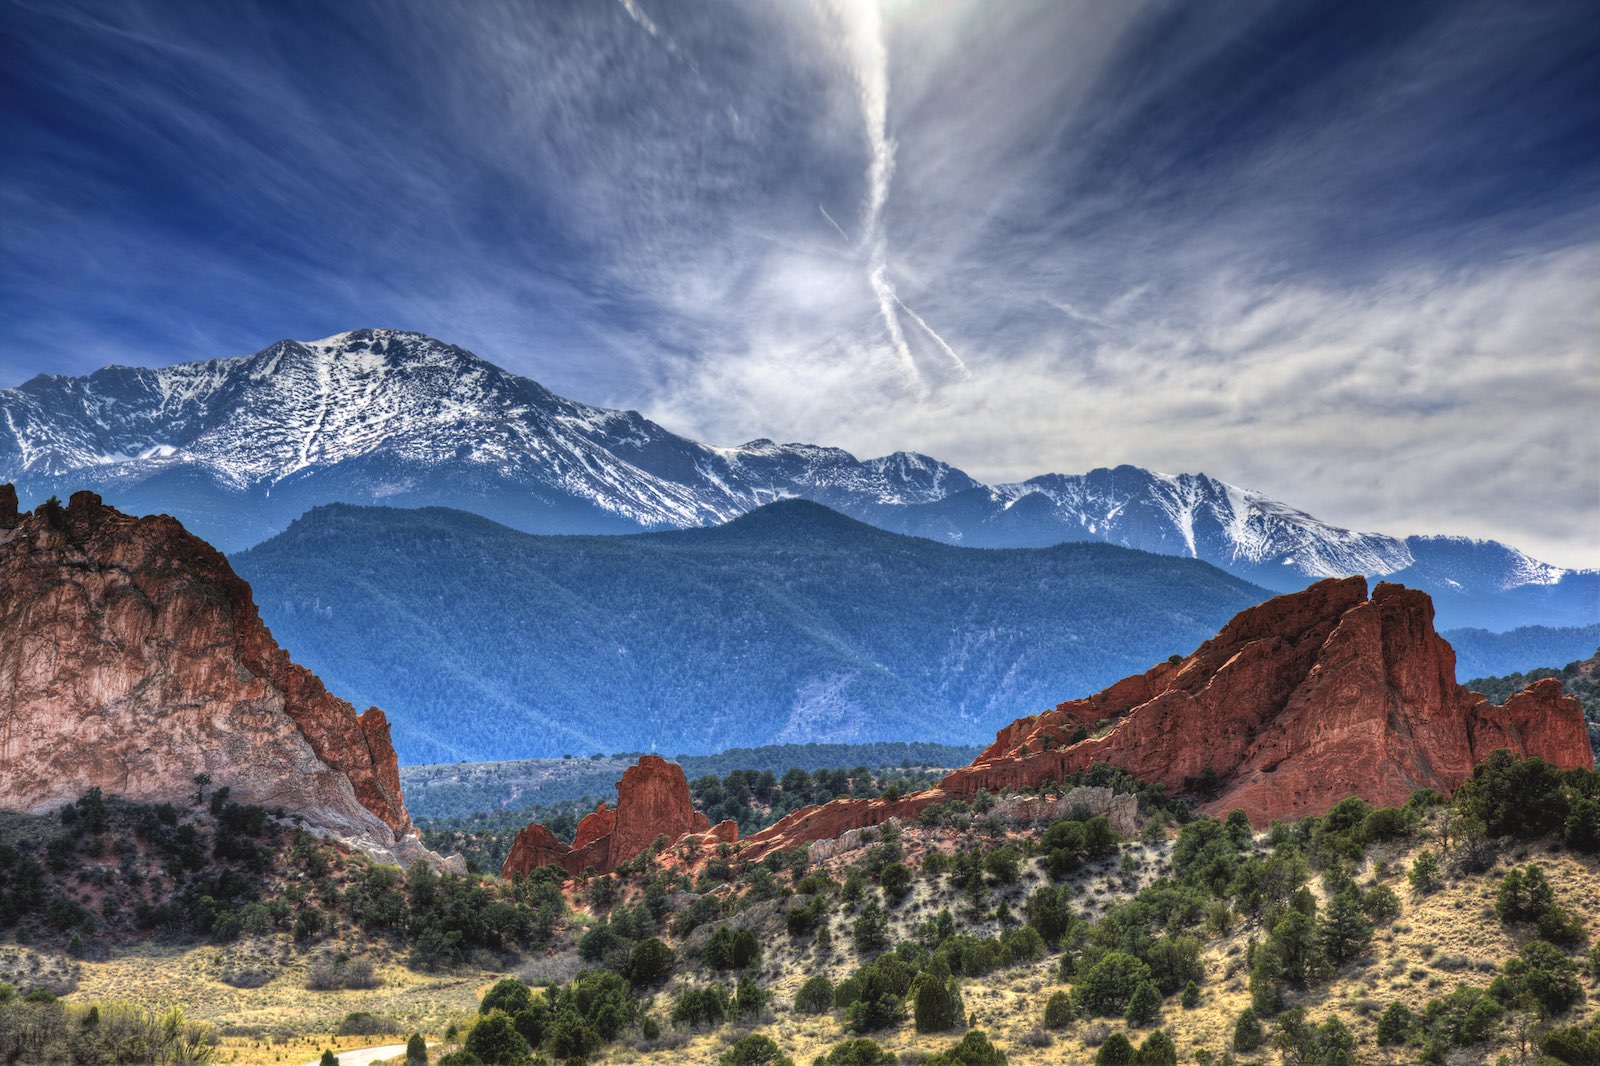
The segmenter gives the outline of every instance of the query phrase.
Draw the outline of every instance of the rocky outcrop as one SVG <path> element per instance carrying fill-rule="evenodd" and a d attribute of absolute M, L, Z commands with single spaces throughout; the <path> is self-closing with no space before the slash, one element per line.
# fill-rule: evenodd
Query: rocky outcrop
<path fill-rule="evenodd" d="M 222 555 L 167 516 L 131 517 L 106 506 L 93 493 L 77 492 L 64 509 L 52 501 L 31 514 L 16 514 L 14 492 L 6 485 L 0 496 L 0 808 L 42 812 L 94 788 L 138 801 L 184 801 L 201 773 L 240 801 L 283 810 L 319 832 L 397 862 L 427 857 L 405 808 L 387 720 L 376 707 L 360 715 L 278 647 L 259 617 L 249 588 Z"/>
<path fill-rule="evenodd" d="M 658 756 L 646 755 L 625 771 L 617 786 L 618 804 L 613 810 L 603 803 L 580 821 L 572 844 L 562 844 L 546 826 L 533 822 L 517 836 L 501 872 L 506 877 L 526 873 L 543 865 L 555 865 L 575 876 L 587 869 L 606 874 L 640 854 L 661 836 L 673 843 L 690 834 L 706 834 L 706 843 L 736 841 L 738 825 L 725 821 L 711 829 L 707 817 L 694 808 L 683 768 Z"/>
<path fill-rule="evenodd" d="M 1010 724 L 972 764 L 949 774 L 936 789 L 895 801 L 840 801 L 796 812 L 748 840 L 746 858 L 917 813 L 926 806 L 987 791 L 1033 788 L 1105 762 L 1178 792 L 1204 779 L 1214 785 L 1206 809 L 1217 814 L 1241 808 L 1256 825 L 1320 814 L 1350 794 L 1380 805 L 1400 805 L 1419 787 L 1452 792 L 1490 752 L 1502 747 L 1567 768 L 1594 766 L 1580 705 L 1552 679 L 1536 683 L 1498 707 L 1456 683 L 1454 651 L 1434 630 L 1432 602 L 1425 593 L 1381 582 L 1369 597 L 1363 577 L 1327 580 L 1245 610 L 1187 658 L 1126 679 L 1095 695 Z"/>

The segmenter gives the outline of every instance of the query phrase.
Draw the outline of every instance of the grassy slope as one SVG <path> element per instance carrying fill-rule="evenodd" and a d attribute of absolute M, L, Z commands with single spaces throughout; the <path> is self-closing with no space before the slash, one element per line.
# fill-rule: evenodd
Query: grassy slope
<path fill-rule="evenodd" d="M 228 948 L 140 946 L 104 962 L 82 962 L 75 999 L 134 998 L 147 1002 L 183 1005 L 189 1015 L 230 1027 L 219 1062 L 284 1064 L 313 1058 L 324 1047 L 356 1047 L 383 1042 L 381 1037 L 333 1037 L 338 1021 L 351 1011 L 373 1011 L 433 1037 L 470 1016 L 477 998 L 498 973 L 478 968 L 447 975 L 421 975 L 405 968 L 379 944 L 350 944 L 380 959 L 384 986 L 365 991 L 307 992 L 304 987 L 305 958 L 282 935 L 272 941 Z M 1297 1001 L 1316 1020 L 1337 1012 L 1359 1037 L 1358 1062 L 1396 1064 L 1415 1062 L 1416 1048 L 1378 1048 L 1373 1029 L 1383 1006 L 1398 998 L 1417 1008 L 1463 983 L 1483 988 L 1526 936 L 1501 925 L 1492 912 L 1495 887 L 1510 862 L 1536 861 L 1545 868 L 1559 902 L 1582 915 L 1600 915 L 1600 862 L 1551 847 L 1508 849 L 1494 870 L 1457 880 L 1425 898 L 1414 896 L 1402 873 L 1427 839 L 1373 847 L 1357 879 L 1364 885 L 1381 879 L 1401 896 L 1402 914 L 1378 932 L 1368 955 Z M 772 1036 L 800 1064 L 847 1036 L 835 1016 L 805 1016 L 788 1009 L 801 983 L 817 972 L 841 979 L 859 963 L 839 918 L 833 954 L 823 957 L 810 940 L 797 944 L 781 932 L 781 907 L 755 907 L 730 922 L 760 929 L 767 951 L 757 975 L 775 994 L 775 1011 L 757 1027 L 730 1025 L 652 1050 L 617 1044 L 604 1050 L 595 1062 L 714 1062 L 729 1043 L 753 1029 Z M 1065 990 L 1054 957 L 962 983 L 967 1008 L 1015 1066 L 1091 1060 L 1096 1036 L 1124 1028 L 1117 1020 L 1080 1020 L 1053 1035 L 1050 1047 L 1030 1047 L 1024 1038 L 1039 1027 L 1044 1001 L 1052 991 Z M 1207 978 L 1200 1007 L 1186 1011 L 1169 1000 L 1158 1024 L 1175 1038 L 1184 1062 L 1200 1049 L 1226 1050 L 1237 1014 L 1249 1003 L 1243 962 L 1247 941 L 1258 931 L 1242 927 L 1206 946 Z M 1137 869 L 1126 874 L 1117 858 L 1087 868 L 1073 879 L 1079 902 L 1093 905 L 1125 899 L 1164 869 L 1169 846 L 1133 844 L 1124 849 Z M 918 878 L 912 897 L 893 911 L 896 939 L 942 907 L 959 908 L 958 896 L 946 885 Z M 262 989 L 240 992 L 217 979 L 231 956 L 243 951 L 280 960 L 277 976 Z M 910 1023 L 873 1036 L 896 1053 L 928 1054 L 954 1042 L 950 1035 L 917 1035 Z M 1452 1062 L 1493 1062 L 1500 1053 L 1514 1053 L 1512 1028 L 1507 1025 L 1493 1042 L 1468 1050 Z M 540 960 L 524 960 L 523 972 L 569 974 L 579 965 L 568 949 Z M 945 829 L 931 840 L 907 833 L 912 858 L 929 845 L 952 851 L 975 840 Z M 664 1017 L 677 990 L 704 978 L 681 974 L 655 997 L 652 1012 Z M 1043 877 L 1036 869 L 1001 896 L 1019 902 Z M 836 875 L 862 854 L 854 851 L 829 861 Z M 1593 1015 L 1594 992 L 1564 1023 Z M 1240 1060 L 1276 1064 L 1278 1053 L 1263 1051 Z M 993 934 L 999 927 L 989 921 L 967 931 Z"/>

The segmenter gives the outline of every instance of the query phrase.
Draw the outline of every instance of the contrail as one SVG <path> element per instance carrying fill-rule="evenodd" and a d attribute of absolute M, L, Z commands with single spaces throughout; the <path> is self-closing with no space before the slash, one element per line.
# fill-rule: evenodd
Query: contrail
<path fill-rule="evenodd" d="M 867 254 L 868 280 L 876 298 L 891 344 L 910 378 L 920 386 L 923 381 L 908 347 L 895 309 L 898 299 L 887 277 L 887 249 L 882 217 L 894 168 L 894 143 L 887 135 L 887 56 L 883 41 L 881 20 L 876 0 L 830 0 L 831 7 L 843 27 L 869 147 L 868 191 L 860 240 Z"/>
<path fill-rule="evenodd" d="M 917 312 L 906 304 L 895 293 L 894 298 L 899 307 L 907 313 L 933 340 L 952 362 L 964 377 L 971 378 L 970 370 L 953 349 Z"/>
<path fill-rule="evenodd" d="M 850 238 L 839 224 L 826 210 L 820 203 L 818 208 L 822 215 L 832 226 L 836 230 L 847 245 L 851 244 Z"/>

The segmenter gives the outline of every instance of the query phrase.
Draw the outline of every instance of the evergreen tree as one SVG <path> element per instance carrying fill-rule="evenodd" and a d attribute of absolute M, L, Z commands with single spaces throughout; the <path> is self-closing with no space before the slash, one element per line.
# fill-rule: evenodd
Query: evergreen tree
<path fill-rule="evenodd" d="M 928 968 L 916 978 L 912 988 L 915 1026 L 918 1032 L 946 1032 L 960 1027 L 965 1015 L 964 1005 L 956 982 L 943 958 L 937 955 Z"/>
<path fill-rule="evenodd" d="M 1415 1017 L 1410 1009 L 1403 1002 L 1395 1001 L 1388 1006 L 1380 1017 L 1377 1028 L 1377 1037 L 1379 1045 L 1400 1045 L 1408 1042 L 1415 1027 Z"/>
<path fill-rule="evenodd" d="M 1067 992 L 1057 991 L 1050 996 L 1046 1005 L 1043 1021 L 1045 1027 L 1051 1029 L 1062 1029 L 1071 1024 L 1075 1017 L 1075 1012 L 1071 997 Z"/>
<path fill-rule="evenodd" d="M 1135 1066 L 1177 1066 L 1177 1048 L 1171 1037 L 1162 1030 L 1158 1029 L 1151 1033 L 1138 1050 L 1134 1059 Z"/>
<path fill-rule="evenodd" d="M 1242 1052 L 1254 1051 L 1261 1046 L 1265 1038 L 1264 1030 L 1253 1008 L 1246 1008 L 1239 1016 L 1236 1022 L 1232 1041 L 1234 1050 Z"/>
<path fill-rule="evenodd" d="M 1441 869 L 1437 855 L 1430 849 L 1424 848 L 1419 852 L 1410 869 L 1408 877 L 1414 889 L 1420 893 L 1429 893 L 1442 885 Z"/>
<path fill-rule="evenodd" d="M 1126 1013 L 1126 1021 L 1132 1027 L 1141 1027 L 1154 1021 L 1161 1011 L 1162 998 L 1156 986 L 1150 982 L 1145 982 L 1138 987 L 1130 999 Z"/>
<path fill-rule="evenodd" d="M 1362 908 L 1362 899 L 1359 891 L 1352 886 L 1336 896 L 1330 904 L 1320 926 L 1320 945 L 1323 955 L 1336 966 L 1352 961 L 1362 955 L 1370 945 L 1373 929 Z"/>
<path fill-rule="evenodd" d="M 1134 1060 L 1135 1050 L 1127 1036 L 1121 1033 L 1114 1033 L 1101 1044 L 1094 1060 L 1095 1066 L 1131 1066 Z"/>
<path fill-rule="evenodd" d="M 866 905 L 854 923 L 853 931 L 857 950 L 865 954 L 880 950 L 888 945 L 888 922 L 884 911 L 877 902 L 873 901 Z"/>

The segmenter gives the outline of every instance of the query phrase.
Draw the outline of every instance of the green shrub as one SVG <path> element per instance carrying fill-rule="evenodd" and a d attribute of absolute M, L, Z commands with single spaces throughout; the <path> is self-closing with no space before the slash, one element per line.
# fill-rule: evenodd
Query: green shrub
<path fill-rule="evenodd" d="M 1419 852 L 1410 869 L 1408 879 L 1416 891 L 1424 894 L 1435 890 L 1442 885 L 1442 872 L 1437 855 L 1430 849 L 1424 848 Z"/>
<path fill-rule="evenodd" d="M 1419 1022 L 1430 1048 L 1467 1046 L 1487 1040 L 1498 1026 L 1504 1011 L 1495 998 L 1482 990 L 1468 986 L 1463 986 L 1443 998 L 1430 1001 L 1424 1008 Z"/>
<path fill-rule="evenodd" d="M 480 1017 L 468 1033 L 463 1048 L 489 1066 L 516 1063 L 528 1057 L 531 1050 L 527 1041 L 516 1029 L 510 1017 L 505 1011 L 495 1008 Z"/>
<path fill-rule="evenodd" d="M 1099 1047 L 1094 1060 L 1095 1066 L 1129 1066 L 1133 1063 L 1136 1050 L 1126 1035 L 1119 1032 L 1111 1034 Z"/>
<path fill-rule="evenodd" d="M 480 1004 L 480 1014 L 486 1014 L 498 1008 L 509 1016 L 530 1008 L 533 999 L 531 990 L 525 983 L 514 978 L 502 978 L 485 995 Z"/>
<path fill-rule="evenodd" d="M 684 1028 L 702 1028 L 720 1025 L 727 1017 L 730 1005 L 726 990 L 718 984 L 684 990 L 680 995 L 671 1014 L 672 1025 Z"/>
<path fill-rule="evenodd" d="M 1416 1020 L 1413 1013 L 1405 1003 L 1396 1000 L 1388 1006 L 1380 1017 L 1377 1027 L 1377 1037 L 1379 1045 L 1401 1045 L 1409 1042 L 1416 1026 Z"/>
<path fill-rule="evenodd" d="M 1116 1016 L 1124 1013 L 1135 993 L 1144 985 L 1150 982 L 1150 969 L 1142 960 L 1126 953 L 1113 951 L 1106 954 L 1083 975 L 1077 989 L 1085 1013 L 1094 1016 Z"/>
<path fill-rule="evenodd" d="M 625 975 L 635 988 L 643 988 L 655 986 L 666 980 L 672 971 L 675 960 L 674 952 L 661 939 L 652 937 L 642 941 L 635 945 L 629 957 Z"/>
<path fill-rule="evenodd" d="M 719 1066 L 794 1066 L 793 1060 L 784 1054 L 775 1042 L 765 1035 L 754 1034 L 740 1039 L 718 1059 Z"/>
<path fill-rule="evenodd" d="M 880 877 L 880 883 L 887 898 L 897 904 L 905 899 L 911 892 L 914 876 L 911 868 L 899 861 L 885 867 Z"/>
<path fill-rule="evenodd" d="M 834 988 L 831 982 L 826 976 L 818 975 L 807 980 L 796 995 L 795 1010 L 805 1014 L 823 1014 L 831 1012 L 834 1006 Z"/>
<path fill-rule="evenodd" d="M 1551 1030 L 1538 1037 L 1538 1048 L 1546 1055 L 1568 1066 L 1592 1066 L 1600 1061 L 1600 1017 L 1590 1021 L 1587 1027 L 1575 1026 Z"/>
<path fill-rule="evenodd" d="M 1512 923 L 1535 922 L 1555 904 L 1553 891 L 1539 866 L 1531 864 L 1521 870 L 1513 867 L 1503 878 L 1498 889 L 1495 906 L 1496 914 L 1503 922 Z"/>
<path fill-rule="evenodd" d="M 1535 940 L 1524 945 L 1517 957 L 1507 961 L 1502 974 L 1491 986 L 1490 991 L 1501 1004 L 1511 1005 L 1526 999 L 1536 1004 L 1543 1015 L 1549 1017 L 1560 1015 L 1584 998 L 1575 963 L 1557 947 L 1545 941 Z"/>
<path fill-rule="evenodd" d="M 1058 947 L 1062 937 L 1075 921 L 1068 902 L 1070 893 L 1066 888 L 1046 885 L 1036 890 L 1029 896 L 1024 909 L 1028 923 L 1033 927 L 1052 950 Z"/>
<path fill-rule="evenodd" d="M 896 1056 L 868 1038 L 854 1038 L 837 1044 L 825 1055 L 818 1057 L 814 1062 L 814 1066 L 894 1066 L 897 1061 Z"/>
<path fill-rule="evenodd" d="M 1154 1021 L 1161 1011 L 1162 997 L 1153 982 L 1146 982 L 1138 986 L 1128 1003 L 1125 1018 L 1131 1027 L 1141 1027 Z"/>
<path fill-rule="evenodd" d="M 1162 1030 L 1156 1030 L 1147 1037 L 1134 1056 L 1133 1062 L 1138 1066 L 1177 1066 L 1177 1048 L 1172 1038 Z"/>
<path fill-rule="evenodd" d="M 1067 1027 L 1074 1021 L 1076 1014 L 1071 997 L 1067 992 L 1058 991 L 1052 994 L 1047 1001 L 1044 1013 L 1043 1023 L 1046 1028 L 1059 1030 Z"/>
<path fill-rule="evenodd" d="M 965 1021 L 965 1007 L 955 979 L 941 960 L 937 960 L 914 980 L 911 989 L 915 1027 L 919 1033 L 944 1032 L 959 1028 Z"/>
<path fill-rule="evenodd" d="M 733 1004 L 736 1015 L 742 1018 L 757 1018 L 765 1008 L 770 998 L 769 993 L 747 977 L 741 977 L 738 982 Z"/>
<path fill-rule="evenodd" d="M 857 917 L 853 926 L 853 933 L 857 950 L 865 954 L 880 950 L 888 945 L 888 927 L 887 916 L 881 907 L 874 901 L 868 903 Z"/>
<path fill-rule="evenodd" d="M 924 1066 L 1006 1066 L 1006 1056 L 991 1043 L 983 1031 L 973 1030 L 968 1032 L 958 1044 L 924 1061 Z"/>
<path fill-rule="evenodd" d="M 748 968 L 759 962 L 761 951 L 759 942 L 752 931 L 746 929 L 734 930 L 724 924 L 715 930 L 702 955 L 705 964 L 716 970 L 739 970 Z"/>
<path fill-rule="evenodd" d="M 1233 1050 L 1244 1052 L 1250 1052 L 1259 1048 L 1265 1040 L 1264 1030 L 1253 1008 L 1246 1008 L 1239 1016 L 1235 1024 L 1232 1041 Z"/>
<path fill-rule="evenodd" d="M 1319 929 L 1320 949 L 1326 959 L 1337 966 L 1358 959 L 1369 947 L 1374 931 L 1363 910 L 1363 900 L 1359 892 L 1353 887 L 1340 893 L 1330 902 Z"/>

